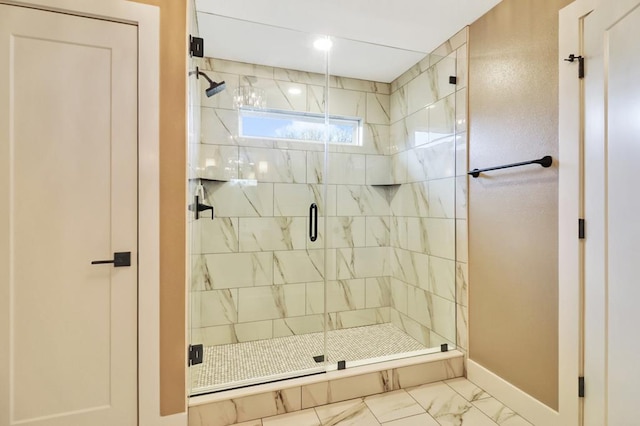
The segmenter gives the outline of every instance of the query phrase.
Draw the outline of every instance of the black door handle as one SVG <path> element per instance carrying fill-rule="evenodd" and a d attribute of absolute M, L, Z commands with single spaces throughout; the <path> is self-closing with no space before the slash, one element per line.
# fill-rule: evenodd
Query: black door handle
<path fill-rule="evenodd" d="M 92 261 L 91 264 L 114 264 L 114 267 L 120 267 L 131 266 L 131 252 L 115 252 L 113 260 L 102 260 Z"/>
<path fill-rule="evenodd" d="M 318 209 L 316 203 L 312 203 L 310 206 L 309 221 L 309 235 L 310 241 L 314 242 L 317 240 L 318 230 Z"/>

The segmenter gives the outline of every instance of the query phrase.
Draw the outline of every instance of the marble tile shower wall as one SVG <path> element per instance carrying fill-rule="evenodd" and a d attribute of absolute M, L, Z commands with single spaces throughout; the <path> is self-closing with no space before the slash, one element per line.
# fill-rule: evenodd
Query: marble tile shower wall
<path fill-rule="evenodd" d="M 254 86 L 265 90 L 269 109 L 315 112 L 323 112 L 323 75 L 208 58 L 200 63 L 200 68 L 216 81 L 225 80 L 227 89 L 214 97 L 201 99 L 202 126 L 200 143 L 189 150 L 200 154 L 190 163 L 190 176 L 219 181 L 203 181 L 207 203 L 216 209 L 216 220 L 201 219 L 192 222 L 192 266 L 191 289 L 192 341 L 210 345 L 240 342 L 322 331 L 324 320 L 324 243 L 328 245 L 327 270 L 327 309 L 330 313 L 330 327 L 334 329 L 390 322 L 389 203 L 388 190 L 372 185 L 389 182 L 389 153 L 390 84 L 335 77 L 330 78 L 330 113 L 363 118 L 364 122 L 363 146 L 330 146 L 327 197 L 323 195 L 324 157 L 322 144 L 243 139 L 238 137 L 238 114 L 233 108 L 233 89 L 239 86 Z M 319 218 L 319 238 L 313 244 L 308 237 L 309 206 L 313 201 L 319 205 L 319 215 L 328 214 L 327 235 L 323 235 L 324 220 Z"/>
<path fill-rule="evenodd" d="M 390 98 L 390 134 L 391 172 L 393 183 L 400 184 L 390 198 L 391 219 L 390 223 L 391 321 L 427 347 L 457 342 L 459 348 L 466 349 L 467 320 L 466 285 L 467 280 L 466 231 L 466 155 L 467 32 L 465 28 L 394 81 Z M 450 83 L 449 76 L 457 76 L 456 84 Z"/>
<path fill-rule="evenodd" d="M 216 219 L 192 221 L 192 341 L 213 345 L 322 331 L 324 306 L 324 252 L 321 248 L 327 240 L 327 308 L 332 329 L 391 322 L 428 347 L 450 342 L 466 350 L 466 276 L 466 50 L 467 32 L 465 28 L 390 84 L 330 76 L 330 113 L 364 118 L 364 146 L 330 146 L 327 197 L 323 193 L 323 147 L 319 144 L 240 139 L 237 135 L 237 113 L 231 104 L 234 87 L 251 85 L 266 90 L 268 108 L 322 113 L 324 75 L 211 59 L 200 61 L 200 68 L 216 81 L 226 80 L 227 90 L 211 98 L 201 98 L 201 141 L 189 151 L 199 153 L 190 164 L 190 175 L 219 181 L 205 182 L 206 202 L 216 208 Z M 328 213 L 327 236 L 323 233 L 324 221 L 320 218 L 318 240 L 312 244 L 308 238 L 309 203 L 318 202 L 320 215 Z M 449 84 L 449 75 L 457 75 L 457 85 Z"/>

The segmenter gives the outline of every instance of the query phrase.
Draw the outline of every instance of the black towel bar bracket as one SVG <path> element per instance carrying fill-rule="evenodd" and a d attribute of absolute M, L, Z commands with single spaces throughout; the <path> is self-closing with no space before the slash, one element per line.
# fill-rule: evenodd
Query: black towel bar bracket
<path fill-rule="evenodd" d="M 468 172 L 468 174 L 475 178 L 479 177 L 480 173 L 489 171 L 522 166 L 532 164 L 538 164 L 545 168 L 551 167 L 553 160 L 551 156 L 545 156 L 540 159 L 522 162 L 505 165 L 492 167 L 481 169 L 474 169 Z"/>

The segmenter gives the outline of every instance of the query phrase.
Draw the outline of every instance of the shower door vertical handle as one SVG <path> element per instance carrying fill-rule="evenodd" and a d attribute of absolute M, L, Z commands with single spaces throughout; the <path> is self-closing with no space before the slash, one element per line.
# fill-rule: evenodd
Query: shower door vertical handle
<path fill-rule="evenodd" d="M 318 230 L 318 208 L 316 203 L 311 203 L 309 211 L 309 238 L 311 242 L 315 242 L 317 240 Z"/>

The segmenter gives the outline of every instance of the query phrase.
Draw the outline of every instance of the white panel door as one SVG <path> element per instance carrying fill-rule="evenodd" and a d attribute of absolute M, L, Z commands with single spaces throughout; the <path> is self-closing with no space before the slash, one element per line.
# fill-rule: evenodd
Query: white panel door
<path fill-rule="evenodd" d="M 14 6 L 0 5 L 0 425 L 53 426 L 128 426 L 137 424 L 137 32 L 135 26 Z M 91 261 L 113 259 L 114 252 L 131 252 L 131 267 L 115 267 L 111 264 L 92 265 Z"/>
<path fill-rule="evenodd" d="M 637 385 L 640 380 L 638 361 L 640 354 L 640 343 L 637 326 L 640 321 L 640 276 L 637 269 L 640 259 L 640 207 L 638 167 L 640 160 L 640 51 L 640 0 L 617 0 L 601 2 L 585 21 L 585 51 L 586 63 L 585 96 L 586 103 L 585 118 L 586 177 L 585 182 L 587 237 L 585 248 L 586 309 L 585 336 L 588 344 L 586 354 L 586 396 L 585 425 L 630 426 L 640 424 L 635 410 L 640 396 Z M 590 388 L 594 389 L 596 396 L 600 394 L 596 389 L 603 388 L 603 401 L 590 400 Z"/>

